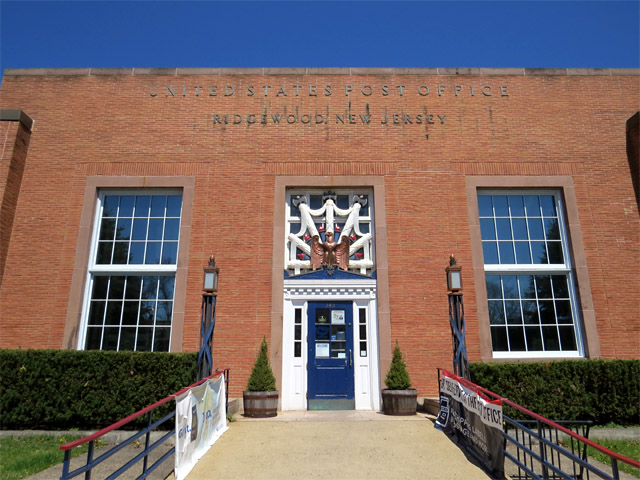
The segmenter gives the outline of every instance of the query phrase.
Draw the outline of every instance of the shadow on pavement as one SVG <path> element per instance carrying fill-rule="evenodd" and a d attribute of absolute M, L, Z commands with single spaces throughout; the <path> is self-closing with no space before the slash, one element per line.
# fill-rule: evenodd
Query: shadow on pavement
<path fill-rule="evenodd" d="M 97 480 L 106 478 L 119 468 L 141 452 L 144 447 L 134 443 L 132 443 L 110 457 L 92 470 L 91 480 Z M 172 456 L 163 462 L 148 478 L 151 480 L 163 480 L 173 477 L 174 460 Z M 50 480 L 59 479 L 62 473 L 62 462 L 44 471 L 28 477 L 28 480 Z M 143 466 L 142 459 L 117 478 L 124 480 L 134 479 L 141 475 Z M 173 445 L 161 445 L 151 452 L 148 458 L 148 465 L 151 465 L 171 448 Z M 71 460 L 70 472 L 86 464 L 86 453 Z M 94 453 L 94 458 L 108 451 L 116 445 L 107 445 L 97 449 Z M 84 473 L 73 478 L 76 479 L 84 479 Z M 60 450 L 60 459 L 63 460 L 63 452 Z"/>

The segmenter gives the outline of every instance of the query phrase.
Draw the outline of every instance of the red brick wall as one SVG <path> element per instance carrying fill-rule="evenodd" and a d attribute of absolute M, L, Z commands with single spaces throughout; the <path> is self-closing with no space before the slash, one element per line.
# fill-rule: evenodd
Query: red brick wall
<path fill-rule="evenodd" d="M 0 285 L 1 285 L 14 221 L 16 205 L 18 201 L 29 141 L 29 131 L 18 121 L 2 121 L 0 125 Z"/>
<path fill-rule="evenodd" d="M 402 74 L 399 70 L 363 71 L 359 74 L 332 74 L 292 69 L 289 74 L 223 71 L 176 76 L 174 71 L 78 71 L 76 76 L 41 72 L 5 72 L 0 99 L 0 108 L 20 108 L 35 120 L 0 295 L 2 326 L 0 348 L 62 348 L 86 177 L 95 175 L 154 176 L 192 175 L 196 177 L 183 343 L 184 351 L 198 347 L 202 267 L 212 252 L 222 270 L 214 348 L 215 363 L 233 369 L 233 395 L 242 390 L 263 335 L 270 336 L 274 176 L 280 175 L 381 175 L 385 177 L 392 343 L 397 339 L 404 350 L 411 376 L 421 395 L 435 394 L 435 368 L 450 366 L 451 349 L 444 268 L 452 252 L 463 267 L 468 349 L 471 361 L 480 359 L 465 180 L 468 175 L 569 175 L 573 178 L 602 356 L 606 358 L 636 358 L 640 356 L 640 221 L 626 154 L 625 123 L 640 103 L 637 72 L 605 71 L 563 72 L 507 71 L 415 71 Z M 248 114 L 285 112 L 290 113 L 330 113 L 329 124 L 257 124 L 246 124 Z M 434 124 L 381 125 L 386 108 L 388 113 L 434 115 Z M 243 124 L 213 124 L 213 114 L 242 114 Z M 359 121 L 355 125 L 335 123 L 335 114 L 349 114 L 349 108 Z M 370 125 L 361 125 L 358 117 L 368 106 L 373 119 Z M 417 94 L 420 84 L 431 87 L 428 97 Z M 224 97 L 224 85 L 234 85 L 234 96 Z M 317 85 L 318 97 L 308 96 L 308 85 Z M 375 89 L 369 97 L 360 92 L 365 84 Z M 481 94 L 483 85 L 491 85 L 491 97 Z M 216 97 L 209 96 L 209 85 L 218 85 Z M 325 85 L 331 85 L 332 96 L 323 96 Z M 389 85 L 389 95 L 384 97 L 381 85 Z M 284 85 L 288 96 L 274 94 Z M 175 96 L 168 95 L 167 86 L 174 86 Z M 500 86 L 506 87 L 507 96 L 500 96 Z M 272 86 L 266 98 L 262 86 Z M 256 95 L 246 96 L 251 84 Z M 436 114 L 447 115 L 442 125 Z M 405 85 L 402 97 L 396 85 Z M 437 85 L 446 87 L 438 97 Z M 296 98 L 294 85 L 302 85 Z M 463 86 L 457 97 L 455 85 Z M 354 90 L 345 96 L 346 85 Z"/>
<path fill-rule="evenodd" d="M 627 152 L 630 170 L 633 179 L 633 183 L 636 194 L 636 201 L 640 204 L 640 110 L 627 121 Z"/>

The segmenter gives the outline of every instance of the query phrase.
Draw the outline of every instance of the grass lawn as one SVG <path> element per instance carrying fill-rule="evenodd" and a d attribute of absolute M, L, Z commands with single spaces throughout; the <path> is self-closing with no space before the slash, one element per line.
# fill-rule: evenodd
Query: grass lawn
<path fill-rule="evenodd" d="M 69 435 L 58 436 L 47 435 L 43 436 L 20 437 L 16 438 L 10 437 L 0 439 L 0 480 L 18 480 L 39 472 L 62 462 L 65 454 L 59 447 L 81 437 Z M 73 457 L 87 452 L 87 445 L 73 449 Z"/>
<path fill-rule="evenodd" d="M 640 440 L 623 440 L 601 439 L 597 439 L 596 442 L 606 448 L 619 454 L 637 461 L 640 460 Z M 601 462 L 610 465 L 610 458 L 606 455 L 588 446 L 588 456 L 592 457 Z M 640 470 L 632 467 L 622 462 L 618 462 L 619 469 L 640 479 Z"/>

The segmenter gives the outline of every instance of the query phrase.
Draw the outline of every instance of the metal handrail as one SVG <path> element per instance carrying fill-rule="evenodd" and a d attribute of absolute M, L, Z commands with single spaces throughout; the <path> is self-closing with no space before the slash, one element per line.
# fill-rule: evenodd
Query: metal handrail
<path fill-rule="evenodd" d="M 586 444 L 584 448 L 584 456 L 580 456 L 576 455 L 572 448 L 572 452 L 545 437 L 543 433 L 526 427 L 522 423 L 529 422 L 535 422 L 540 430 L 540 422 L 536 420 L 528 421 L 516 421 L 504 415 L 505 422 L 510 424 L 515 428 L 516 434 L 515 439 L 508 434 L 508 429 L 504 434 L 505 439 L 510 442 L 516 447 L 518 458 L 515 457 L 505 450 L 505 455 L 516 464 L 519 468 L 523 469 L 530 474 L 531 470 L 526 467 L 526 455 L 530 456 L 532 460 L 539 462 L 546 474 L 543 478 L 554 478 L 558 475 L 567 479 L 582 478 L 582 473 L 585 469 L 593 472 L 604 478 L 609 476 L 596 467 L 588 463 L 586 455 Z M 578 464 L 580 468 L 580 473 L 578 476 L 566 474 L 561 468 L 560 456 L 561 454 L 574 464 Z M 518 429 L 522 430 L 522 441 L 525 441 L 524 434 L 529 435 L 529 448 L 518 440 Z M 539 442 L 538 446 L 543 448 L 540 453 L 533 451 L 531 443 L 531 437 L 535 438 L 537 442 Z M 551 462 L 547 459 L 546 450 L 547 446 L 551 451 Z M 524 464 L 520 461 L 520 451 L 523 451 L 523 456 Z M 521 476 L 510 475 L 512 479 L 522 478 Z M 554 452 L 555 452 L 558 465 L 554 464 Z M 552 470 L 553 472 L 551 477 L 548 474 L 548 470 Z M 539 477 L 534 474 L 534 479 Z"/>
<path fill-rule="evenodd" d="M 438 368 L 438 376 L 442 372 L 455 379 L 461 384 L 476 391 L 485 396 L 490 400 L 499 400 L 503 403 L 533 418 L 538 425 L 542 424 L 561 432 L 576 440 L 601 452 L 611 458 L 614 478 L 618 478 L 619 473 L 617 462 L 622 462 L 640 470 L 640 462 L 612 451 L 565 427 L 561 423 L 550 420 L 514 402 L 468 380 L 443 369 Z M 532 436 L 559 454 L 569 457 L 576 463 L 600 475 L 604 473 L 597 468 L 560 446 L 546 439 L 543 435 L 528 428 L 507 416 L 503 416 L 504 420 Z M 555 471 L 557 468 L 551 464 L 542 456 L 521 444 L 515 439 L 504 432 L 505 441 L 513 443 L 518 449 L 523 451 L 542 464 L 543 469 L 549 468 Z M 538 479 L 538 475 L 529 470 L 526 465 L 523 465 L 505 450 L 505 455 L 520 467 Z M 562 471 L 560 475 L 567 476 Z"/>
<path fill-rule="evenodd" d="M 140 460 L 144 459 L 143 473 L 139 478 L 145 478 L 150 474 L 175 451 L 175 445 L 151 466 L 147 469 L 147 460 L 148 454 L 163 442 L 175 434 L 175 431 L 169 431 L 151 445 L 149 435 L 152 430 L 175 416 L 175 411 L 152 423 L 151 413 L 157 408 L 167 403 L 188 390 L 225 373 L 225 382 L 226 404 L 228 408 L 228 375 L 229 369 L 218 369 L 213 374 L 158 401 L 88 436 L 60 446 L 60 450 L 65 451 L 61 480 L 69 479 L 84 473 L 87 480 L 91 478 L 91 471 L 94 467 L 107 459 L 130 443 L 146 434 L 145 449 L 114 472 L 107 478 L 115 478 Z M 149 416 L 146 427 L 135 433 L 124 442 L 114 447 L 97 458 L 93 459 L 94 443 L 100 437 L 123 426 L 145 414 Z M 85 465 L 71 472 L 69 470 L 72 449 L 88 443 L 87 461 Z"/>

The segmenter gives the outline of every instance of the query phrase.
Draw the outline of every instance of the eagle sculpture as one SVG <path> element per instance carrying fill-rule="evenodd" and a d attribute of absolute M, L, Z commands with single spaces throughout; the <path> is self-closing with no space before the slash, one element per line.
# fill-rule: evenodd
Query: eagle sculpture
<path fill-rule="evenodd" d="M 334 242 L 334 233 L 330 231 L 326 233 L 326 238 L 324 242 L 321 241 L 318 235 L 313 236 L 311 243 L 311 264 L 313 271 L 326 266 L 328 270 L 332 270 L 336 266 L 343 270 L 348 270 L 349 264 L 349 240 L 348 236 L 343 236 L 338 243 Z"/>

